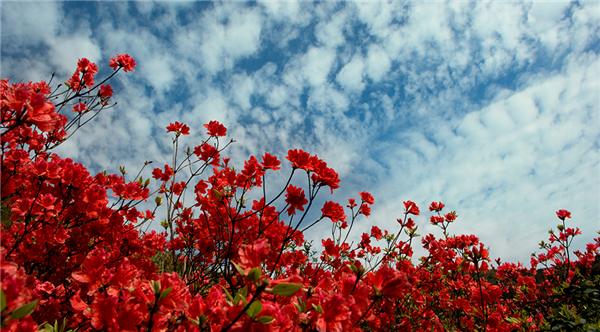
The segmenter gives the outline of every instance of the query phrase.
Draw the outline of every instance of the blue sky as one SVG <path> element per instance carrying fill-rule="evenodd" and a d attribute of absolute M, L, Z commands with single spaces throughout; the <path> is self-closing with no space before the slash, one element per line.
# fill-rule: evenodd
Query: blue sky
<path fill-rule="evenodd" d="M 547 240 L 547 229 L 557 226 L 556 209 L 567 209 L 573 212 L 569 224 L 583 231 L 574 248 L 582 249 L 600 227 L 600 85 L 600 8 L 598 2 L 426 2 L 257 2 L 1 2 L 1 76 L 14 82 L 48 80 L 53 71 L 62 83 L 73 73 L 78 58 L 86 57 L 100 65 L 99 77 L 109 74 L 108 59 L 116 54 L 129 53 L 138 63 L 134 73 L 120 74 L 112 81 L 118 105 L 103 114 L 56 151 L 89 167 L 94 173 L 105 169 L 116 174 L 121 164 L 134 175 L 146 159 L 163 166 L 171 157 L 171 139 L 164 129 L 171 121 L 186 122 L 193 130 L 183 143 L 194 147 L 204 136 L 203 124 L 215 119 L 223 123 L 236 143 L 228 150 L 234 165 L 242 166 L 245 159 L 268 152 L 283 158 L 289 149 L 299 148 L 322 158 L 340 174 L 342 188 L 332 195 L 322 191 L 320 199 L 344 202 L 364 189 L 376 197 L 371 217 L 360 219 L 354 230 L 357 237 L 373 225 L 396 232 L 396 219 L 403 215 L 402 201 L 414 200 L 424 213 L 416 219 L 421 234 L 442 234 L 428 223 L 427 205 L 432 201 L 442 201 L 460 216 L 450 233 L 476 234 L 490 248 L 491 258 L 527 262 L 541 240 Z M 318 242 L 330 232 L 326 222 L 306 235 Z M 271 190 L 287 176 L 286 172 L 269 178 Z"/>

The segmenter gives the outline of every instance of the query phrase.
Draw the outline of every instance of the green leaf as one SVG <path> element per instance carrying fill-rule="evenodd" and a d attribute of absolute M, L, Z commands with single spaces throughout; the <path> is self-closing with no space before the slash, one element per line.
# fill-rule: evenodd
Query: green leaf
<path fill-rule="evenodd" d="M 347 264 L 347 265 L 351 270 L 353 272 L 357 274 L 358 272 L 358 271 L 357 267 L 353 264 Z"/>
<path fill-rule="evenodd" d="M 31 314 L 34 310 L 37 305 L 39 300 L 35 300 L 31 302 L 21 306 L 12 311 L 10 318 L 6 320 L 8 321 L 13 320 L 17 320 L 25 317 Z"/>
<path fill-rule="evenodd" d="M 246 277 L 249 281 L 255 282 L 261 278 L 262 273 L 260 269 L 261 268 L 256 267 L 252 269 L 251 270 Z"/>
<path fill-rule="evenodd" d="M 233 305 L 237 305 L 240 301 L 241 299 L 243 302 L 245 306 L 247 302 L 245 298 L 246 297 L 239 293 L 237 293 L 233 299 L 232 301 Z"/>
<path fill-rule="evenodd" d="M 272 323 L 275 319 L 273 317 L 269 316 L 261 316 L 256 319 L 256 321 L 262 324 L 268 324 Z"/>
<path fill-rule="evenodd" d="M 302 284 L 286 283 L 279 283 L 272 288 L 266 290 L 277 295 L 289 297 L 293 295 L 301 288 L 302 288 Z"/>
<path fill-rule="evenodd" d="M 159 299 L 159 301 L 165 298 L 169 295 L 172 290 L 172 287 L 170 287 L 166 289 L 161 292 Z"/>
<path fill-rule="evenodd" d="M 227 299 L 231 302 L 233 302 L 233 298 L 231 294 L 229 293 L 225 287 L 223 287 L 223 289 L 226 295 Z"/>
<path fill-rule="evenodd" d="M 156 202 L 157 206 L 161 206 L 162 205 L 163 197 L 164 196 L 157 196 L 155 199 L 155 204 Z"/>
<path fill-rule="evenodd" d="M 53 326 L 46 322 L 43 326 L 43 328 L 39 329 L 38 332 L 56 332 L 55 328 Z"/>
<path fill-rule="evenodd" d="M 263 307 L 260 301 L 257 300 L 257 301 L 252 302 L 249 307 L 246 311 L 246 314 L 252 319 L 253 319 L 261 312 Z"/>
<path fill-rule="evenodd" d="M 60 332 L 64 332 L 65 330 L 67 321 L 66 318 L 63 318 L 62 326 L 61 327 L 59 331 Z"/>
<path fill-rule="evenodd" d="M 222 195 L 217 190 L 213 188 L 212 190 L 215 195 L 216 195 L 219 200 L 221 199 Z"/>
<path fill-rule="evenodd" d="M 247 285 L 245 286 L 238 291 L 238 294 L 240 294 L 245 298 L 247 297 L 248 291 Z"/>
<path fill-rule="evenodd" d="M 322 312 L 322 307 L 320 305 L 316 305 L 313 303 L 312 305 L 316 312 L 320 314 L 322 314 L 323 310 Z"/>
<path fill-rule="evenodd" d="M 187 321 L 190 321 L 194 326 L 199 327 L 199 321 L 191 318 L 190 317 L 186 318 L 189 320 Z"/>
<path fill-rule="evenodd" d="M 232 260 L 231 264 L 232 263 L 238 272 L 239 273 L 243 276 L 246 277 L 246 276 L 243 269 L 238 265 L 234 262 Z"/>
<path fill-rule="evenodd" d="M 150 281 L 150 284 L 152 288 L 153 292 L 155 295 L 159 295 L 160 294 L 161 286 L 160 281 Z"/>
<path fill-rule="evenodd" d="M 0 288 L 0 312 L 5 310 L 7 306 L 6 298 L 5 297 L 4 293 Z"/>

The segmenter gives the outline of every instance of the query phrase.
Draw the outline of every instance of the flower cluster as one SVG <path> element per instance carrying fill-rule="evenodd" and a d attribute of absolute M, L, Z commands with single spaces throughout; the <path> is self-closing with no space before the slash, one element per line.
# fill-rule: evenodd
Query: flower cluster
<path fill-rule="evenodd" d="M 554 293 L 563 285 L 583 288 L 598 255 L 600 238 L 571 258 L 570 244 L 581 231 L 564 225 L 571 212 L 558 210 L 558 233 L 551 232 L 549 244 L 541 243 L 545 252 L 532 258 L 531 267 L 497 261 L 497 268 L 492 267 L 488 249 L 473 235 L 450 235 L 447 228 L 458 219 L 454 211 L 445 213 L 442 201 L 429 204 L 431 224 L 441 227 L 443 238 L 427 233 L 420 241 L 427 254 L 414 264 L 412 257 L 421 212 L 416 202 L 404 201 L 396 229 L 388 231 L 372 224 L 356 244 L 351 233 L 353 226 L 370 216 L 375 197 L 365 191 L 348 200 L 348 215 L 339 203 L 319 199 L 320 188 L 339 189 L 339 175 L 318 157 L 298 149 L 290 150 L 286 158 L 291 164 L 288 180 L 280 191 L 269 194 L 264 188 L 271 172 L 284 172 L 280 159 L 266 152 L 260 160 L 252 155 L 239 170 L 231 166 L 222 153 L 231 143 L 222 142 L 228 128 L 214 120 L 205 125 L 207 138 L 194 148 L 187 147 L 183 156 L 177 149 L 192 129 L 178 121 L 165 128 L 174 135 L 173 163 L 152 169 L 151 179 L 135 178 L 127 182 L 123 168 L 120 175 L 101 173 L 92 176 L 84 166 L 51 153 L 94 107 L 103 108 L 114 92 L 103 80 L 98 91 L 92 94 L 97 65 L 81 58 L 60 104 L 50 102 L 51 90 L 45 82 L 10 85 L 3 79 L 1 94 L 2 201 L 0 257 L 2 331 L 72 330 L 85 331 L 436 331 L 465 330 L 490 331 L 535 331 L 551 323 L 550 310 L 560 305 L 582 316 L 586 311 Z M 304 238 L 304 232 L 326 218 L 331 221 L 331 237 L 322 239 L 323 250 L 319 255 Z M 129 55 L 117 55 L 108 66 L 131 72 L 137 63 Z M 163 233 L 142 231 L 156 216 L 161 207 Z M 155 210 L 139 211 L 135 206 L 154 196 Z M 69 106 L 74 110 L 72 121 L 56 113 L 56 108 Z M 310 207 L 322 204 L 320 217 L 311 221 Z M 308 182 L 299 182 L 295 177 L 298 168 L 308 173 Z M 541 278 L 536 266 L 544 266 Z M 194 196 L 185 200 L 189 188 Z"/>

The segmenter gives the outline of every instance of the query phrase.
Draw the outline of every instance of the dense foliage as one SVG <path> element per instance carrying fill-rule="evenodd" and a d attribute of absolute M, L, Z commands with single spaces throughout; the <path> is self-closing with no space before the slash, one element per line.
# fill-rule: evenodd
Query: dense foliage
<path fill-rule="evenodd" d="M 214 120 L 205 125 L 207 138 L 194 147 L 179 148 L 182 137 L 191 133 L 187 125 L 175 121 L 166 130 L 173 133 L 173 163 L 153 169 L 152 180 L 137 175 L 132 183 L 125 180 L 125 169 L 120 175 L 101 173 L 92 176 L 84 166 L 51 152 L 110 104 L 114 89 L 104 83 L 120 70 L 133 72 L 136 63 L 129 55 L 117 55 L 109 64 L 116 72 L 98 84 L 94 82 L 97 66 L 86 59 L 80 59 L 75 72 L 62 88 L 51 89 L 45 82 L 10 84 L 7 79 L 1 82 L 2 205 L 1 268 L 1 301 L 2 331 L 321 331 L 477 331 L 598 330 L 599 278 L 592 265 L 598 256 L 599 238 L 588 244 L 585 253 L 568 249 L 580 229 L 567 227 L 568 210 L 557 211 L 560 223 L 547 244 L 542 242 L 543 253 L 532 258 L 530 267 L 497 261 L 494 268 L 483 243 L 474 235 L 449 235 L 449 225 L 456 221 L 457 213 L 444 211 L 444 203 L 432 202 L 430 222 L 444 230 L 442 239 L 429 234 L 420 239 L 428 254 L 414 265 L 412 247 L 420 236 L 411 217 L 422 213 L 416 204 L 406 200 L 395 230 L 382 230 L 375 226 L 355 246 L 346 241 L 354 223 L 369 215 L 375 200 L 367 191 L 349 200 L 345 208 L 337 202 L 325 201 L 318 220 L 309 220 L 308 214 L 321 190 L 332 192 L 340 186 L 338 175 L 326 162 L 301 150 L 290 150 L 285 158 L 292 164 L 286 185 L 272 196 L 264 188 L 270 172 L 283 171 L 279 158 L 266 152 L 259 159 L 253 156 L 236 170 L 225 156 L 227 128 Z M 319 256 L 304 238 L 304 231 L 320 222 L 332 222 L 332 237 L 322 241 L 324 250 Z M 158 216 L 164 229 L 163 233 L 142 231 Z M 135 207 L 154 196 L 155 209 L 140 211 Z M 153 180 L 159 189 L 149 192 Z M 60 113 L 72 110 L 70 118 Z"/>

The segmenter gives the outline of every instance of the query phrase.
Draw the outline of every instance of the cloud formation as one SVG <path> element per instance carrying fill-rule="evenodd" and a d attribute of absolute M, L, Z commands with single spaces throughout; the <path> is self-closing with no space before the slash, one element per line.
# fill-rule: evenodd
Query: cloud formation
<path fill-rule="evenodd" d="M 92 170 L 116 172 L 121 164 L 132 172 L 152 157 L 159 166 L 170 160 L 171 140 L 163 128 L 170 122 L 183 121 L 193 129 L 187 143 L 194 145 L 203 138 L 205 122 L 219 120 L 229 128 L 228 137 L 238 141 L 230 149 L 233 164 L 241 165 L 251 155 L 260 155 L 266 151 L 284 157 L 288 149 L 301 148 L 326 160 L 340 175 L 342 188 L 332 197 L 323 194 L 323 200 L 335 199 L 342 203 L 365 189 L 376 197 L 371 216 L 355 226 L 357 237 L 374 224 L 394 232 L 404 200 L 414 200 L 424 213 L 430 201 L 441 201 L 460 215 L 451 232 L 477 234 L 491 249 L 491 256 L 524 263 L 556 221 L 554 211 L 565 208 L 573 211 L 572 223 L 584 233 L 574 247 L 581 249 L 600 227 L 600 143 L 599 94 L 600 9 L 598 3 L 491 3 L 469 2 L 431 3 L 369 2 L 353 3 L 327 2 L 192 3 L 152 2 L 43 2 L 32 10 L 28 3 L 2 2 L 2 77 L 15 81 L 48 79 L 54 70 L 60 82 L 67 79 L 82 56 L 99 62 L 101 74 L 108 75 L 107 60 L 116 53 L 129 53 L 139 64 L 135 72 L 115 78 L 117 107 L 109 110 L 59 149 L 59 153 L 90 166 Z M 426 213 L 417 218 L 422 234 L 441 233 L 429 225 Z M 307 236 L 319 242 L 330 226 L 324 225 Z"/>

